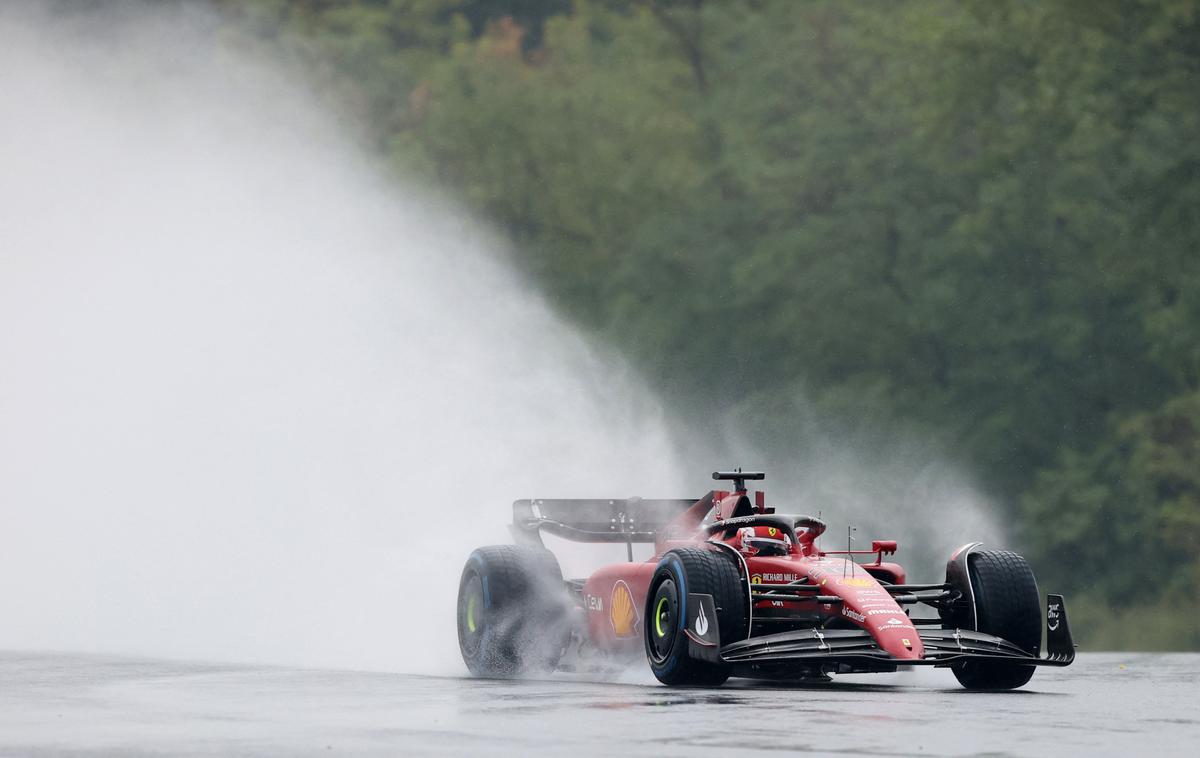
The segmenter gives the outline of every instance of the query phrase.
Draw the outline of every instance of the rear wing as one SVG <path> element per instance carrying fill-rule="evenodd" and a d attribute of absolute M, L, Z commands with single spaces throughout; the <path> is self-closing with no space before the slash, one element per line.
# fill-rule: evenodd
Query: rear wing
<path fill-rule="evenodd" d="M 541 536 L 543 531 L 572 541 L 594 543 L 653 543 L 668 524 L 703 500 L 707 500 L 711 507 L 712 493 L 700 499 L 568 499 L 562 500 L 530 499 L 518 500 L 513 503 L 514 520 L 510 530 L 516 543 L 543 547 Z"/>

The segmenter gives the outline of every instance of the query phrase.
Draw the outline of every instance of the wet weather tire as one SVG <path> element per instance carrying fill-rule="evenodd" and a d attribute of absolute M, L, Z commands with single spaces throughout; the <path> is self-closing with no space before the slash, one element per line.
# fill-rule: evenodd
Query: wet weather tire
<path fill-rule="evenodd" d="M 976 630 L 1008 640 L 1035 656 L 1039 654 L 1041 638 L 1041 602 L 1034 575 L 1024 558 L 1010 551 L 981 550 L 968 555 L 968 567 L 974 598 Z M 1030 680 L 1036 667 L 1009 663 L 972 660 L 953 665 L 952 670 L 959 682 L 968 689 L 1004 690 L 1020 687 Z"/>
<path fill-rule="evenodd" d="M 728 678 L 730 673 L 727 666 L 691 657 L 686 632 L 688 615 L 696 612 L 688 606 L 688 593 L 710 594 L 715 602 L 721 646 L 746 638 L 749 619 L 749 599 L 736 562 L 726 554 L 700 548 L 681 548 L 667 552 L 657 566 L 648 589 L 645 613 L 644 636 L 648 662 L 657 679 L 667 685 L 719 686 Z"/>
<path fill-rule="evenodd" d="M 481 547 L 471 554 L 462 572 L 457 603 L 457 622 L 460 647 L 464 661 L 472 674 L 482 677 L 505 678 L 529 674 L 544 674 L 554 670 L 568 641 L 570 603 L 556 557 L 546 549 L 512 545 Z"/>

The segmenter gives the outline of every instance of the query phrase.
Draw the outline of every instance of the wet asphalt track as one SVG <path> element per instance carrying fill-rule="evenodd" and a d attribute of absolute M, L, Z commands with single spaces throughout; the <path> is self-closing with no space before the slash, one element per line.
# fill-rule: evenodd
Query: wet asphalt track
<path fill-rule="evenodd" d="M 651 684 L 619 684 L 572 680 L 505 682 L 370 673 L 186 663 L 55 654 L 0 653 L 0 755 L 521 755 L 716 756 L 743 750 L 884 755 L 1200 755 L 1200 655 L 1083 654 L 1070 669 L 1042 669 L 1026 689 L 1012 693 L 978 694 L 960 690 L 949 672 L 928 670 L 871 677 L 841 677 L 830 686 L 768 687 L 744 683 L 713 690 L 671 690 Z"/>

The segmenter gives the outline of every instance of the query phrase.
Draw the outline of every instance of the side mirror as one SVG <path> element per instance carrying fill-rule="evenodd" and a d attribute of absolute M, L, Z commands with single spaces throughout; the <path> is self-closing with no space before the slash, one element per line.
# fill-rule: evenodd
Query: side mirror
<path fill-rule="evenodd" d="M 871 551 L 880 554 L 880 556 L 894 554 L 897 550 L 897 540 L 873 540 Z"/>

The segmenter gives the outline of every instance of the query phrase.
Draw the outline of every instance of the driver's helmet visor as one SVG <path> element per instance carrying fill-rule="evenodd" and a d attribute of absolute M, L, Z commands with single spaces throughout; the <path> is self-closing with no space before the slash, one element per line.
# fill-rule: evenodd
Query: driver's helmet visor
<path fill-rule="evenodd" d="M 788 553 L 788 543 L 783 539 L 756 536 L 756 537 L 743 538 L 743 546 L 755 550 L 760 555 L 784 555 Z"/>

